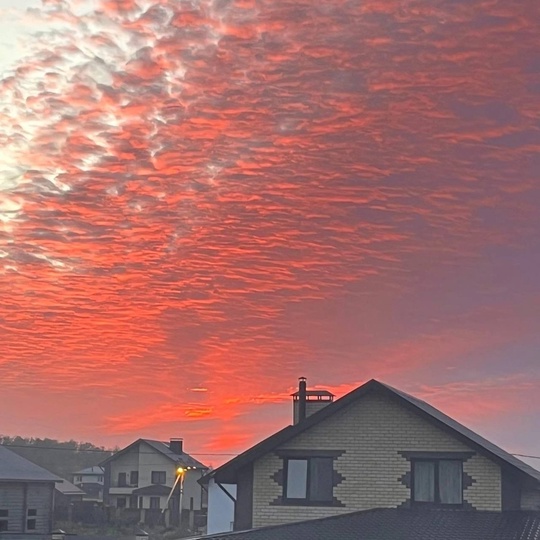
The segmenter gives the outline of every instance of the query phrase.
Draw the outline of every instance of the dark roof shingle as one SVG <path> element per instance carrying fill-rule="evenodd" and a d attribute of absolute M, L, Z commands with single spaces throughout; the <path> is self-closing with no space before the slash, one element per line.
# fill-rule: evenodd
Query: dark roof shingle
<path fill-rule="evenodd" d="M 205 469 L 209 468 L 188 454 L 183 452 L 179 454 L 172 452 L 167 444 L 163 442 L 155 440 L 141 438 L 137 440 L 121 450 L 117 452 L 100 463 L 101 467 L 109 462 L 122 455 L 137 445 L 144 443 L 148 445 L 158 452 L 169 458 L 174 462 L 184 467 L 188 467 L 200 469 Z"/>
<path fill-rule="evenodd" d="M 329 517 L 325 518 L 243 531 L 215 534 L 203 538 L 210 540 L 440 540 L 540 540 L 540 512 L 499 512 L 452 510 L 440 510 L 374 509 Z"/>

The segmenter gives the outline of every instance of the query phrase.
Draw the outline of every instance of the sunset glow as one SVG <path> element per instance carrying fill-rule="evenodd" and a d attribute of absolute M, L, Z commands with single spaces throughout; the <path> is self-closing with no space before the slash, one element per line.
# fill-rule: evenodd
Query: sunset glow
<path fill-rule="evenodd" d="M 366 0 L 362 2 L 295 0 L 44 0 L 23 10 L 8 2 L 1 18 L 22 36 L 0 72 L 0 321 L 1 433 L 86 440 L 112 447 L 140 438 L 184 437 L 186 452 L 234 454 L 292 421 L 290 397 L 299 375 L 339 396 L 374 377 L 423 398 L 513 452 L 540 454 L 537 420 L 540 406 L 540 211 L 540 3 L 521 0 Z M 218 464 L 224 456 L 208 456 L 206 462 Z"/>

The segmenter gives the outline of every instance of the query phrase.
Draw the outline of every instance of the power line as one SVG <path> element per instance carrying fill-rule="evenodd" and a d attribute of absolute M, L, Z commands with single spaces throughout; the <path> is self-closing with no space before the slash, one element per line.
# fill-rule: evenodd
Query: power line
<path fill-rule="evenodd" d="M 35 450 L 35 449 L 52 450 L 68 451 L 77 452 L 85 452 L 108 453 L 115 453 L 115 450 L 99 449 L 84 449 L 63 447 L 41 446 L 27 445 L 5 444 L 0 445 L 9 448 L 23 448 Z"/>
<path fill-rule="evenodd" d="M 57 450 L 61 451 L 84 452 L 104 453 L 115 454 L 121 450 L 110 450 L 97 448 L 93 449 L 65 448 L 62 447 L 46 446 L 18 445 L 8 444 L 0 444 L 0 446 L 15 448 L 23 448 L 35 450 L 43 449 L 44 450 Z M 237 456 L 238 454 L 234 453 L 204 452 L 190 452 L 189 455 L 194 456 Z M 540 459 L 540 456 L 513 453 L 509 455 L 517 457 L 522 457 L 534 459 Z M 140 451 L 139 454 L 153 454 L 156 452 L 146 451 Z"/>

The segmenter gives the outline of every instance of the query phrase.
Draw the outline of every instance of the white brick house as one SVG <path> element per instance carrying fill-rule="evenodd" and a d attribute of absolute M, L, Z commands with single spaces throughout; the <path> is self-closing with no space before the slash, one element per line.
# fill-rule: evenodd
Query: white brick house
<path fill-rule="evenodd" d="M 206 512 L 204 491 L 197 482 L 207 470 L 206 466 L 183 451 L 182 439 L 173 439 L 168 443 L 147 439 L 139 439 L 99 464 L 104 468 L 104 500 L 113 515 L 123 521 L 140 522 L 148 524 L 183 525 L 192 525 L 195 517 Z M 180 469 L 182 477 L 177 483 Z"/>
<path fill-rule="evenodd" d="M 295 396 L 295 412 L 298 422 L 278 432 L 207 475 L 200 481 L 236 485 L 234 524 L 236 530 L 314 519 L 376 508 L 445 508 L 492 511 L 513 510 L 540 510 L 540 473 L 421 400 L 374 380 L 368 382 L 335 402 L 329 397 L 324 407 L 319 403 L 312 407 L 314 392 L 306 391 L 304 380 Z"/>

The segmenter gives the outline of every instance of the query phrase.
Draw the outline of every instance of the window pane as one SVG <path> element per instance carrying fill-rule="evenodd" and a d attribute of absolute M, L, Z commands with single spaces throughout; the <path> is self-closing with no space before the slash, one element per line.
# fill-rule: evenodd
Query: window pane
<path fill-rule="evenodd" d="M 420 502 L 434 502 L 434 481 L 435 477 L 434 462 L 429 462 L 418 461 L 414 463 L 414 500 Z"/>
<path fill-rule="evenodd" d="M 151 482 L 154 484 L 165 484 L 166 482 L 166 472 L 164 471 L 152 471 L 151 474 Z"/>
<path fill-rule="evenodd" d="M 287 463 L 287 483 L 286 498 L 295 499 L 305 499 L 307 495 L 307 472 L 308 464 L 307 460 L 299 460 L 289 459 Z"/>
<path fill-rule="evenodd" d="M 446 504 L 462 504 L 462 461 L 439 461 L 439 492 L 440 502 Z"/>
<path fill-rule="evenodd" d="M 332 501 L 333 497 L 333 458 L 312 458 L 310 461 L 310 500 L 317 501 Z"/>

